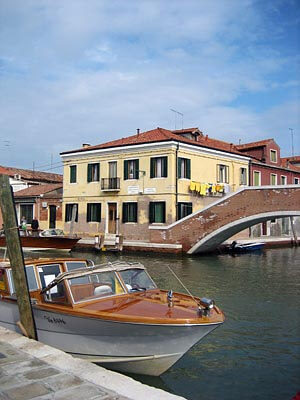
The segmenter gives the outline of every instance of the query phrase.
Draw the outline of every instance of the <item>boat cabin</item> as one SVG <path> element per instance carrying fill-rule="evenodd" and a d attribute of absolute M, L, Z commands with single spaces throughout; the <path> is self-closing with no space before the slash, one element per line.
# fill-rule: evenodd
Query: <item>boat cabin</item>
<path fill-rule="evenodd" d="M 77 304 L 90 302 L 104 298 L 157 288 L 157 287 L 146 271 L 143 265 L 139 263 L 125 263 L 119 262 L 106 264 L 95 266 L 93 262 L 84 260 L 71 259 L 47 259 L 27 260 L 25 267 L 29 291 L 33 303 L 54 303 L 64 305 L 76 306 Z M 0 293 L 4 297 L 16 298 L 12 270 L 8 262 L 4 262 L 0 264 Z"/>

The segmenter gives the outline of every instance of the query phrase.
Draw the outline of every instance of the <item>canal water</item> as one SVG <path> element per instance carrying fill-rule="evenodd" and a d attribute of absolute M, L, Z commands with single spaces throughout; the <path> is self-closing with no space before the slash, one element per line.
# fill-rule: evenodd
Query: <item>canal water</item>
<path fill-rule="evenodd" d="M 133 376 L 137 380 L 192 400 L 270 399 L 275 400 L 291 399 L 300 389 L 300 248 L 285 248 L 281 249 L 267 249 L 260 253 L 244 254 L 235 256 L 227 255 L 188 257 L 161 255 L 99 253 L 71 253 L 75 256 L 91 258 L 97 263 L 116 260 L 142 261 L 159 287 L 176 291 L 184 291 L 169 269 L 173 270 L 188 289 L 196 296 L 213 298 L 226 315 L 226 322 L 196 345 L 168 371 L 159 377 Z"/>

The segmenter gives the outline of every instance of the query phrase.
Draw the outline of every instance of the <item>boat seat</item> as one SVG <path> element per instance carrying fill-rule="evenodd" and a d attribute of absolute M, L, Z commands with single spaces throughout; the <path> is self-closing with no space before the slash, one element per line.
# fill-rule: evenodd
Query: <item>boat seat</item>
<path fill-rule="evenodd" d="M 102 286 L 97 286 L 94 290 L 94 295 L 100 296 L 105 295 L 111 294 L 113 293 L 112 288 L 108 285 L 100 285 Z"/>

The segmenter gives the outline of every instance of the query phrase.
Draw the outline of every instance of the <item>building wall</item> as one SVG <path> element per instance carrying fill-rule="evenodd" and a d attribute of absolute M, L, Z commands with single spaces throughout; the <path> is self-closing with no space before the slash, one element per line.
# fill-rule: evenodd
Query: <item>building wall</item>
<path fill-rule="evenodd" d="M 208 195 L 202 196 L 190 190 L 191 181 L 202 183 L 217 183 L 217 164 L 228 165 L 229 177 L 228 190 L 237 190 L 240 186 L 240 167 L 246 168 L 248 177 L 248 158 L 206 149 L 195 149 L 194 146 L 180 144 L 179 149 L 175 143 L 168 143 L 164 144 L 154 144 L 143 146 L 130 146 L 123 148 L 91 152 L 85 152 L 64 156 L 63 220 L 65 221 L 65 213 L 66 205 L 72 203 L 78 204 L 78 222 L 74 224 L 74 232 L 84 236 L 107 232 L 108 218 L 108 203 L 117 203 L 117 233 L 124 235 L 126 239 L 139 240 L 149 240 L 149 202 L 160 201 L 166 201 L 166 225 L 170 224 L 176 220 L 176 202 L 191 202 L 193 206 L 193 212 L 200 209 L 216 200 L 216 195 Z M 120 190 L 112 192 L 101 190 L 101 178 L 109 178 L 109 161 L 117 161 L 117 175 L 120 179 Z M 150 178 L 150 158 L 168 156 L 168 178 Z M 132 201 L 138 203 L 138 223 L 122 223 L 122 203 Z M 176 185 L 176 157 L 180 157 L 190 159 L 191 167 L 191 179 L 179 179 Z M 124 160 L 139 159 L 139 179 L 132 179 L 124 180 Z M 86 222 L 87 204 L 92 202 L 101 203 L 101 222 Z M 87 183 L 87 174 L 88 164 L 100 162 L 100 181 Z M 70 183 L 70 165 L 77 165 L 77 183 Z M 71 222 L 64 222 L 64 229 L 67 233 L 71 228 Z"/>

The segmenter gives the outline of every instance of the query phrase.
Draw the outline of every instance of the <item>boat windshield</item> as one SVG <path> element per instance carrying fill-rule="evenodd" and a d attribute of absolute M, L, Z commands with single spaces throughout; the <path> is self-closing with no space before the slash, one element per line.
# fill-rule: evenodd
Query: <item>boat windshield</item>
<path fill-rule="evenodd" d="M 117 276 L 114 271 L 106 271 L 108 272 L 95 273 L 84 276 L 72 278 L 69 278 L 68 281 L 74 303 L 101 298 L 109 296 L 121 294 L 126 293 L 120 282 Z"/>
<path fill-rule="evenodd" d="M 155 284 L 148 274 L 144 269 L 129 269 L 127 270 L 121 271 L 119 272 L 129 292 L 147 290 L 156 288 Z"/>

